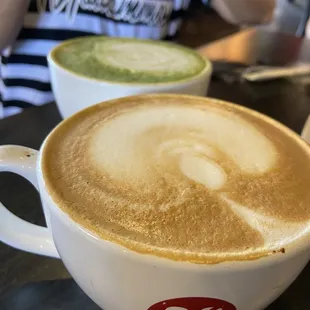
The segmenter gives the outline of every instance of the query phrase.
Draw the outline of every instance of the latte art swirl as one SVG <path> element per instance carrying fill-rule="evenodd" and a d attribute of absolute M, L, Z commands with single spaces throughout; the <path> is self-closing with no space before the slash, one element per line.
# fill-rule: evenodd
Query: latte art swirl
<path fill-rule="evenodd" d="M 109 41 L 105 41 L 96 43 L 93 51 L 95 56 L 100 63 L 104 65 L 120 69 L 121 70 L 125 69 L 134 72 L 148 72 L 149 74 L 160 75 L 172 73 L 184 73 L 197 70 L 196 66 L 193 67 L 193 62 L 195 65 L 196 59 L 196 55 L 185 55 L 183 51 L 167 47 L 160 44 L 156 45 L 143 43 L 120 41 L 113 42 Z"/>
<path fill-rule="evenodd" d="M 218 262 L 231 259 L 247 259 L 266 255 L 288 245 L 306 233 L 310 226 L 310 196 L 307 186 L 310 180 L 309 154 L 287 133 L 267 121 L 237 107 L 194 97 L 166 95 L 155 95 L 121 99 L 86 110 L 59 127 L 54 135 L 63 139 L 52 138 L 47 142 L 45 167 L 49 180 L 52 195 L 62 207 L 72 218 L 104 238 L 120 243 L 134 250 L 176 259 L 200 262 Z"/>
<path fill-rule="evenodd" d="M 155 83 L 177 82 L 193 78 L 203 73 L 209 66 L 208 62 L 197 53 L 191 49 L 178 45 L 166 42 L 156 42 L 148 40 L 143 40 L 120 38 L 110 38 L 97 36 L 75 39 L 62 44 L 53 51 L 53 59 L 62 66 L 69 70 L 77 73 L 83 76 L 111 82 L 142 83 L 142 84 Z"/>
<path fill-rule="evenodd" d="M 180 183 L 194 182 L 201 184 L 210 190 L 218 189 L 224 186 L 228 177 L 225 171 L 217 161 L 230 160 L 245 173 L 252 174 L 261 174 L 272 168 L 276 160 L 276 153 L 271 143 L 250 124 L 237 117 L 231 118 L 215 111 L 199 109 L 195 107 L 174 105 L 176 106 L 159 106 L 142 108 L 112 117 L 94 132 L 88 148 L 95 167 L 100 169 L 112 179 L 120 181 L 125 179 L 128 184 L 138 190 L 145 186 L 151 191 L 158 192 L 157 184 L 164 181 L 169 187 L 171 182 L 177 182 L 176 190 L 180 189 Z M 251 148 L 248 147 L 251 142 Z"/>

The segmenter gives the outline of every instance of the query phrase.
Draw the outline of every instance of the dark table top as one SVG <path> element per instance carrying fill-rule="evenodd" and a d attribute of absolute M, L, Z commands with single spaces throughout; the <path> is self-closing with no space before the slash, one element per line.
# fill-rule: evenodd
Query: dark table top
<path fill-rule="evenodd" d="M 61 309 L 65 310 L 98 309 L 70 278 L 68 273 L 60 260 L 43 257 L 19 251 L 0 243 L 0 310 Z M 252 108 L 273 117 L 299 133 L 307 117 L 310 113 L 310 93 L 307 84 L 285 80 L 253 84 L 245 83 L 226 83 L 220 79 L 213 78 L 209 92 L 210 96 L 235 102 Z M 46 136 L 50 131 L 61 119 L 54 103 L 41 107 L 27 110 L 20 114 L 0 121 L 0 144 L 19 144 L 38 149 Z M 30 222 L 43 225 L 44 221 L 38 195 L 28 182 L 13 174 L 3 173 L 0 179 L 0 193 L 1 201 L 15 214 Z M 309 264 L 295 282 L 268 310 L 305 310 L 310 309 L 310 289 L 308 282 L 310 275 L 310 266 Z M 255 63 L 261 54 L 253 48 L 250 54 L 248 46 L 259 46 L 258 36 L 255 30 L 250 37 L 247 31 L 213 44 L 202 51 L 206 54 L 212 50 L 213 55 L 220 55 L 216 52 L 215 45 L 220 52 L 224 47 L 232 44 L 230 40 L 238 40 L 237 48 L 239 54 L 237 61 L 247 63 Z M 274 52 L 273 48 L 268 51 L 264 46 L 264 59 L 273 59 L 269 57 Z M 297 44 L 294 38 L 288 37 L 288 44 Z M 310 56 L 310 48 L 308 43 L 302 43 Z M 265 40 L 272 42 L 269 36 L 265 34 Z M 285 37 L 278 38 L 284 45 Z M 274 40 L 276 35 L 272 34 Z M 306 55 L 305 50 L 302 55 Z"/>

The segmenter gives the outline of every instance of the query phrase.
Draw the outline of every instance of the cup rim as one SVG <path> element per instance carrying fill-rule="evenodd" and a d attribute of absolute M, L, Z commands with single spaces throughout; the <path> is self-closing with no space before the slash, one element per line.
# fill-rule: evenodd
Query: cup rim
<path fill-rule="evenodd" d="M 202 271 L 200 270 L 229 271 L 255 269 L 279 263 L 290 259 L 298 255 L 302 255 L 304 251 L 309 251 L 310 243 L 310 232 L 308 232 L 301 238 L 285 246 L 285 253 L 276 253 L 252 259 L 236 260 L 228 260 L 217 263 L 196 263 L 162 257 L 155 254 L 146 254 L 135 251 L 115 242 L 104 239 L 75 221 L 64 211 L 60 208 L 50 195 L 46 185 L 41 164 L 44 148 L 50 136 L 56 131 L 59 126 L 77 114 L 81 113 L 85 110 L 92 109 L 93 105 L 74 114 L 57 125 L 48 135 L 45 139 L 40 149 L 38 158 L 37 167 L 39 183 L 43 184 L 44 192 L 42 195 L 44 199 L 48 200 L 48 206 L 52 209 L 68 224 L 73 227 L 87 237 L 90 241 L 98 243 L 99 247 L 103 245 L 108 246 L 130 257 L 157 265 L 163 265 L 170 268 L 173 267 L 177 268 Z M 130 100 L 130 98 L 145 97 L 162 97 L 160 98 L 171 97 L 196 98 L 210 100 L 229 107 L 234 106 L 237 110 L 247 112 L 277 127 L 286 134 L 292 137 L 309 155 L 310 161 L 310 145 L 305 141 L 295 132 L 283 124 L 266 115 L 246 107 L 230 102 L 213 98 L 179 94 L 143 94 L 110 100 L 108 101 Z"/>
<path fill-rule="evenodd" d="M 159 82 L 148 82 L 144 83 L 138 82 L 129 82 L 113 81 L 84 76 L 70 70 L 59 64 L 55 58 L 55 54 L 58 49 L 75 41 L 82 40 L 86 38 L 107 37 L 105 36 L 99 36 L 91 35 L 87 36 L 79 37 L 67 40 L 61 43 L 56 46 L 48 53 L 47 58 L 48 63 L 55 66 L 70 75 L 85 81 L 96 83 L 112 85 L 117 85 L 129 87 L 136 87 L 138 86 L 144 88 L 166 86 L 180 85 L 194 81 L 209 73 L 211 74 L 212 70 L 212 65 L 211 61 L 199 53 L 195 49 L 191 49 L 205 62 L 205 67 L 197 74 L 177 81 Z M 147 39 L 141 39 L 121 38 L 129 41 L 148 42 L 156 43 L 158 41 Z M 163 42 L 166 44 L 179 45 L 183 48 L 190 49 L 190 48 L 175 43 L 169 42 Z"/>

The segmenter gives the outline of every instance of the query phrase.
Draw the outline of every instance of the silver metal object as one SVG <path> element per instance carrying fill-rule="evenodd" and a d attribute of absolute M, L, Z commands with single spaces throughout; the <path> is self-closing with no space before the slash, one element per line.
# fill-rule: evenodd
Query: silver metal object
<path fill-rule="evenodd" d="M 282 78 L 292 78 L 297 76 L 306 75 L 310 74 L 310 64 L 296 64 L 296 65 L 285 67 L 258 66 L 250 67 L 244 70 L 241 76 L 244 79 L 251 82 L 261 81 L 265 81 L 270 80 Z"/>

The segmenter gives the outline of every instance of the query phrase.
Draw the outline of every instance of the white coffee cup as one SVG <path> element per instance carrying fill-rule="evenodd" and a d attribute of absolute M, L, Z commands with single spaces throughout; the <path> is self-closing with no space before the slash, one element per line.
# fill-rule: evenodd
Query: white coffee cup
<path fill-rule="evenodd" d="M 17 146 L 0 146 L 0 171 L 8 171 L 19 174 L 29 180 L 40 193 L 47 224 L 47 228 L 28 223 L 9 212 L 4 206 L 0 203 L 0 240 L 16 248 L 30 252 L 53 257 L 61 258 L 67 268 L 81 288 L 101 307 L 107 310 L 145 310 L 196 309 L 254 310 L 263 309 L 281 294 L 295 279 L 309 260 L 310 254 L 310 245 L 305 243 L 291 251 L 258 259 L 240 262 L 228 262 L 216 264 L 204 265 L 174 261 L 151 255 L 140 254 L 113 243 L 101 239 L 76 223 L 65 213 L 56 204 L 48 193 L 45 183 L 45 177 L 41 169 L 42 151 L 46 145 L 44 144 L 39 152 L 25 147 Z"/>
<path fill-rule="evenodd" d="M 53 49 L 48 56 L 48 62 L 50 73 L 51 83 L 56 102 L 61 115 L 64 118 L 68 117 L 77 112 L 91 105 L 107 100 L 139 94 L 150 93 L 176 93 L 203 96 L 207 94 L 212 71 L 212 66 L 210 62 L 206 60 L 206 66 L 204 70 L 196 76 L 183 80 L 171 82 L 159 83 L 121 83 L 102 81 L 82 76 L 65 69 L 57 63 L 53 56 Z"/>

